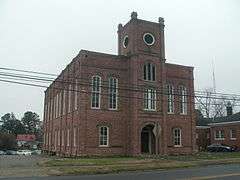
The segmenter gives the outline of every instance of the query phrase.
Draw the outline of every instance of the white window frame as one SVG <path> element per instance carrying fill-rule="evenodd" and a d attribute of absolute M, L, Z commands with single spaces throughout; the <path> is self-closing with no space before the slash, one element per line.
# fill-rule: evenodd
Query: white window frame
<path fill-rule="evenodd" d="M 214 133 L 215 140 L 225 140 L 225 134 L 224 130 L 215 130 Z"/>
<path fill-rule="evenodd" d="M 55 151 L 57 148 L 57 130 L 55 130 L 55 135 L 54 133 L 55 138 L 54 136 L 54 141 Z"/>
<path fill-rule="evenodd" d="M 92 86 L 91 101 L 91 108 L 94 109 L 100 109 L 101 105 L 100 102 L 101 104 L 101 77 L 96 75 L 97 76 L 92 76 Z M 97 78 L 95 79 L 99 78 L 99 82 L 98 87 L 96 87 L 98 90 L 95 90 L 95 86 L 94 87 L 95 83 L 94 82 L 95 80 L 93 79 Z M 97 99 L 98 96 L 98 102 L 96 101 Z M 93 98 L 95 99 L 93 103 Z M 99 104 L 98 105 L 98 106 L 95 105 Z"/>
<path fill-rule="evenodd" d="M 99 129 L 99 147 L 108 147 L 109 145 L 109 127 L 107 126 L 100 126 Z M 106 135 L 102 134 L 102 130 L 105 129 L 107 133 L 106 137 L 104 136 Z M 101 143 L 104 142 L 106 143 Z"/>
<path fill-rule="evenodd" d="M 58 143 L 57 143 L 59 147 L 60 145 L 60 130 L 57 131 L 58 137 Z"/>
<path fill-rule="evenodd" d="M 145 89 L 144 96 L 144 110 L 149 111 L 156 111 L 157 108 L 156 107 L 157 96 L 156 95 L 156 90 L 154 89 L 149 88 L 151 89 Z"/>
<path fill-rule="evenodd" d="M 182 147 L 182 132 L 181 128 L 174 128 L 173 131 L 173 141 L 174 147 Z M 180 133 L 176 135 L 175 132 L 177 131 Z"/>
<path fill-rule="evenodd" d="M 63 141 L 65 141 L 64 136 L 64 130 L 62 130 L 61 137 L 61 146 L 63 147 L 65 142 Z"/>
<path fill-rule="evenodd" d="M 71 111 L 72 106 L 71 105 L 72 101 L 71 103 L 72 98 L 71 100 L 72 94 L 72 84 L 69 85 L 68 94 L 68 113 L 72 112 Z"/>
<path fill-rule="evenodd" d="M 143 69 L 144 73 L 143 71 L 143 79 L 146 81 L 156 81 L 156 67 L 153 63 L 147 62 L 149 63 L 145 63 Z"/>
<path fill-rule="evenodd" d="M 77 129 L 78 128 L 74 127 L 73 132 L 73 146 L 76 147 L 77 145 Z"/>
<path fill-rule="evenodd" d="M 62 101 L 62 92 L 60 92 L 59 95 L 59 99 L 58 103 L 59 107 L 58 109 L 59 109 L 58 113 L 58 117 L 62 116 L 61 115 Z"/>
<path fill-rule="evenodd" d="M 63 110 L 62 114 L 65 115 L 66 113 L 66 98 L 67 92 L 66 94 L 66 89 L 64 89 L 63 92 L 63 102 L 62 100 L 63 106 Z"/>
<path fill-rule="evenodd" d="M 67 132 L 67 145 L 69 148 L 70 144 L 70 129 L 68 127 Z"/>
<path fill-rule="evenodd" d="M 237 138 L 237 134 L 236 136 L 237 132 L 236 129 L 230 129 L 230 140 L 236 140 Z M 233 131 L 235 131 L 235 137 L 233 137 Z"/>
<path fill-rule="evenodd" d="M 118 108 L 118 79 L 113 77 L 110 77 L 109 80 L 109 109 L 112 110 L 117 110 Z"/>
<path fill-rule="evenodd" d="M 169 84 L 167 85 L 167 89 L 168 103 L 168 109 L 167 110 L 168 114 L 174 114 L 174 89 L 173 85 Z"/>
<path fill-rule="evenodd" d="M 183 115 L 187 115 L 187 110 L 188 112 L 187 107 L 187 88 L 184 86 L 180 86 L 180 114 Z"/>
<path fill-rule="evenodd" d="M 74 95 L 75 93 L 74 100 L 74 109 L 77 110 L 78 108 L 78 81 L 76 78 L 75 83 L 75 91 Z"/>

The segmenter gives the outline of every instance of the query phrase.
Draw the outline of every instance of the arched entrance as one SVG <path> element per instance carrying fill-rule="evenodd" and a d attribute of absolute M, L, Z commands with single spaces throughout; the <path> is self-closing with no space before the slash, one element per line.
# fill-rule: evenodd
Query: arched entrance
<path fill-rule="evenodd" d="M 154 154 L 155 154 L 155 145 L 156 141 L 154 133 L 153 134 L 154 125 L 147 125 L 143 127 L 141 133 L 141 153 Z"/>

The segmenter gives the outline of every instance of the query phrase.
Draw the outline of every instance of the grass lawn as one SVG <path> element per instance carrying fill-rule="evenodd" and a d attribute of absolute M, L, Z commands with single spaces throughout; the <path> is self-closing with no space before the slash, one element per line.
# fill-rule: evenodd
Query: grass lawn
<path fill-rule="evenodd" d="M 103 157 L 69 158 L 53 158 L 39 164 L 40 166 L 45 167 L 49 169 L 50 174 L 57 175 L 83 174 L 93 174 L 112 173 L 116 173 L 126 171 L 136 171 L 149 170 L 164 169 L 183 168 L 210 165 L 225 164 L 240 163 L 240 152 L 222 153 L 211 153 L 204 152 L 193 155 L 165 156 L 152 156 L 130 157 Z"/>

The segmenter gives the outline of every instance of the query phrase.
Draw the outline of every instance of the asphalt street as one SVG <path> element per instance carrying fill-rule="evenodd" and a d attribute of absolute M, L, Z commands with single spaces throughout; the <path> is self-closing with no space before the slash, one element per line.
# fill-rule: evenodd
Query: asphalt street
<path fill-rule="evenodd" d="M 174 179 L 181 180 L 189 179 L 196 180 L 211 179 L 238 180 L 240 179 L 240 164 L 237 164 L 233 165 L 227 165 L 209 166 L 197 168 L 179 169 L 175 170 L 161 171 L 141 172 L 125 173 L 115 174 L 99 175 L 65 176 L 59 176 L 53 177 L 55 176 L 47 177 L 22 177 L 0 178 L 2 180 L 4 179 L 9 180 L 176 180 Z"/>

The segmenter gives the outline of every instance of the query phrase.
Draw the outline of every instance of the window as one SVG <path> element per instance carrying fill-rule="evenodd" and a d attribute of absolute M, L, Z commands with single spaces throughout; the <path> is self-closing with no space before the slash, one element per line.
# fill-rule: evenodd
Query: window
<path fill-rule="evenodd" d="M 101 126 L 103 127 L 100 127 L 99 131 L 100 130 L 99 134 L 100 132 L 99 137 L 99 145 L 102 146 L 108 146 L 109 142 L 109 128 L 105 126 Z"/>
<path fill-rule="evenodd" d="M 93 76 L 92 79 L 92 92 L 91 103 L 91 107 L 94 108 L 98 108 L 96 109 L 100 108 L 100 100 L 101 86 L 100 88 L 101 84 L 101 78 L 98 76 Z"/>
<path fill-rule="evenodd" d="M 155 79 L 155 66 L 154 65 L 150 63 L 146 63 L 144 66 L 144 80 L 153 81 L 155 81 L 156 77 Z"/>
<path fill-rule="evenodd" d="M 172 85 L 167 85 L 167 89 L 168 101 L 168 113 L 173 113 L 174 111 L 174 89 Z"/>
<path fill-rule="evenodd" d="M 216 130 L 215 133 L 215 140 L 224 140 L 225 139 L 224 135 L 224 131 L 222 130 Z"/>
<path fill-rule="evenodd" d="M 62 138 L 62 143 L 61 145 L 63 148 L 64 144 L 64 130 L 62 130 L 62 136 L 61 134 Z"/>
<path fill-rule="evenodd" d="M 71 130 L 67 129 L 67 146 L 70 146 L 70 131 Z"/>
<path fill-rule="evenodd" d="M 109 80 L 109 109 L 117 109 L 118 91 L 118 79 L 110 77 Z"/>
<path fill-rule="evenodd" d="M 180 113 L 183 114 L 187 114 L 187 92 L 186 87 L 182 86 L 180 86 Z"/>
<path fill-rule="evenodd" d="M 59 107 L 58 110 L 59 108 L 58 114 L 59 118 L 61 115 L 62 101 L 62 92 L 60 92 L 59 95 L 59 99 L 58 103 Z"/>
<path fill-rule="evenodd" d="M 236 140 L 236 130 L 235 129 L 231 129 L 230 132 L 230 139 L 232 140 Z"/>
<path fill-rule="evenodd" d="M 143 36 L 143 38 L 144 42 L 148 45 L 153 45 L 155 41 L 155 40 L 154 36 L 150 33 L 145 33 Z"/>
<path fill-rule="evenodd" d="M 173 130 L 173 139 L 174 143 L 173 141 L 175 147 L 178 147 L 182 145 L 181 142 L 181 129 L 180 128 L 176 128 L 174 129 Z"/>
<path fill-rule="evenodd" d="M 63 93 L 63 103 L 62 101 L 63 105 L 63 115 L 65 115 L 66 111 L 66 90 L 64 90 Z"/>
<path fill-rule="evenodd" d="M 58 139 L 58 143 L 57 143 L 59 147 L 60 145 L 60 130 L 57 131 Z"/>
<path fill-rule="evenodd" d="M 144 109 L 147 110 L 156 110 L 156 90 L 152 89 L 146 89 L 144 93 Z"/>
<path fill-rule="evenodd" d="M 68 113 L 72 112 L 71 111 L 71 100 L 72 90 L 72 86 L 70 83 L 68 93 Z"/>
<path fill-rule="evenodd" d="M 78 128 L 74 127 L 73 134 L 74 138 L 73 136 L 73 142 L 74 140 L 73 145 L 75 148 L 77 144 L 77 129 Z"/>
<path fill-rule="evenodd" d="M 76 78 L 75 83 L 75 91 L 74 95 L 75 93 L 74 100 L 74 109 L 77 110 L 78 106 L 78 82 Z"/>
<path fill-rule="evenodd" d="M 57 149 L 57 131 L 55 129 L 55 136 L 54 141 L 55 149 Z"/>

